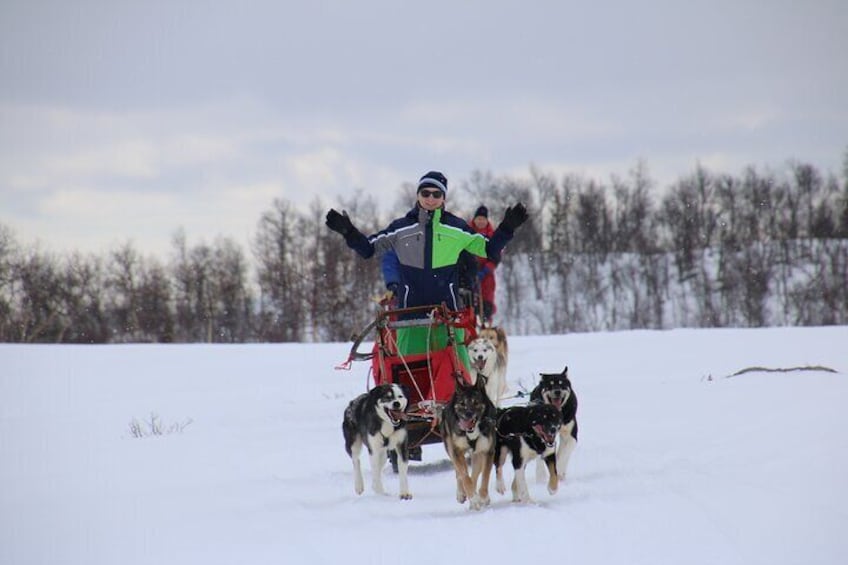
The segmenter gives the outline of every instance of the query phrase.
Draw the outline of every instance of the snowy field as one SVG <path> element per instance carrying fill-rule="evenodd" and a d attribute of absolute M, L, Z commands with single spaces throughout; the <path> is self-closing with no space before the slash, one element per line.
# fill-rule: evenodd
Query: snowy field
<path fill-rule="evenodd" d="M 741 330 L 642 331 L 512 338 L 509 377 L 511 389 L 534 384 L 534 373 L 559 371 L 566 363 L 579 399 L 580 440 L 565 483 L 553 497 L 528 473 L 534 504 L 519 505 L 493 491 L 492 505 L 478 513 L 456 503 L 454 478 L 441 445 L 426 445 L 423 462 L 411 465 L 411 502 L 397 499 L 397 478 L 386 468 L 385 483 L 392 496 L 373 495 L 366 473 L 366 494 L 355 496 L 350 462 L 343 449 L 340 422 L 347 402 L 366 388 L 367 363 L 357 363 L 350 372 L 333 370 L 347 356 L 348 344 L 211 346 L 202 345 L 56 346 L 0 345 L 0 562 L 4 565 L 175 565 L 327 563 L 502 563 L 649 564 L 846 564 L 848 555 L 848 327 Z M 729 374 L 751 366 L 784 368 L 823 365 L 837 371 Z M 138 439 L 130 431 L 133 420 L 145 430 L 154 412 L 167 434 Z"/>

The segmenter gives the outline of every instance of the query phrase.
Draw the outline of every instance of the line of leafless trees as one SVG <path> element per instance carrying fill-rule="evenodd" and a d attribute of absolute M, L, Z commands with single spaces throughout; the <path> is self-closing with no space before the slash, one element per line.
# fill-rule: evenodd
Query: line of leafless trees
<path fill-rule="evenodd" d="M 532 218 L 509 246 L 498 272 L 499 320 L 511 333 L 555 333 L 612 329 L 690 327 L 848 324 L 848 159 L 841 178 L 823 175 L 811 165 L 793 163 L 784 174 L 749 169 L 739 176 L 712 173 L 701 167 L 669 186 L 660 197 L 644 165 L 606 183 L 577 176 L 559 177 L 533 169 L 523 179 L 479 172 L 452 190 L 448 207 L 457 214 L 487 204 L 496 223 L 508 203 L 526 202 Z M 129 242 L 103 256 L 73 254 L 60 256 L 40 249 L 23 247 L 8 228 L 0 225 L 0 341 L 70 343 L 165 342 L 343 341 L 373 317 L 373 297 L 382 291 L 378 261 L 362 261 L 322 224 L 326 207 L 317 201 L 305 213 L 278 199 L 260 218 L 249 254 L 230 238 L 190 245 L 184 232 L 176 233 L 169 258 L 143 257 Z M 394 208 L 379 215 L 377 201 L 360 191 L 335 206 L 345 208 L 363 232 L 371 232 L 406 210 L 412 204 L 412 186 L 399 187 Z"/>
<path fill-rule="evenodd" d="M 647 328 L 848 324 L 848 176 L 825 178 L 811 165 L 794 164 L 787 175 L 759 174 L 751 167 L 739 177 L 711 173 L 700 167 L 668 188 L 659 202 L 654 202 L 652 182 L 640 165 L 624 179 L 613 178 L 609 186 L 571 176 L 560 181 L 543 174 L 534 174 L 526 192 L 537 207 L 535 230 L 521 235 L 521 256 L 503 265 L 500 280 L 505 293 L 506 325 L 515 333 L 546 333 Z"/>

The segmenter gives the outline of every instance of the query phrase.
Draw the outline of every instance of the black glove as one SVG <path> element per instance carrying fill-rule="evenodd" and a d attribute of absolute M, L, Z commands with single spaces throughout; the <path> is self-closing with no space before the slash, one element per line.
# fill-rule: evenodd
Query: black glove
<path fill-rule="evenodd" d="M 398 290 L 399 286 L 397 282 L 391 282 L 386 285 L 386 287 L 388 292 L 392 294 L 392 296 L 397 297 L 398 295 Z"/>
<path fill-rule="evenodd" d="M 504 217 L 499 227 L 503 227 L 512 232 L 513 232 L 527 220 L 528 216 L 526 209 L 522 203 L 519 203 L 514 206 L 507 208 L 504 214 Z"/>
<path fill-rule="evenodd" d="M 341 214 L 334 209 L 330 209 L 326 216 L 326 225 L 332 230 L 346 237 L 349 234 L 355 229 L 345 210 Z"/>

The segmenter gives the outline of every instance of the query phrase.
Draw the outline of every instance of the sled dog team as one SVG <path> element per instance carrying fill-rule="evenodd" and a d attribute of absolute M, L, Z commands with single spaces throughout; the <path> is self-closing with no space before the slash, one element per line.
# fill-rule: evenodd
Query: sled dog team
<path fill-rule="evenodd" d="M 539 382 L 532 391 L 527 405 L 498 408 L 499 400 L 506 389 L 507 350 L 505 336 L 500 328 L 485 329 L 468 347 L 473 385 L 458 379 L 455 392 L 439 417 L 441 437 L 456 474 L 456 498 L 459 503 L 469 502 L 469 509 L 478 510 L 490 503 L 489 488 L 491 469 L 495 468 L 497 492 L 505 494 L 503 468 L 510 456 L 514 473 L 511 489 L 513 502 L 531 502 L 524 469 L 530 461 L 541 459 L 548 471 L 547 491 L 551 494 L 557 493 L 559 482 L 564 480 L 570 456 L 576 446 L 578 431 L 576 416 L 577 400 L 565 367 L 561 373 L 541 373 Z M 375 387 L 351 401 L 345 411 L 342 426 L 346 450 L 353 463 L 355 493 L 363 494 L 364 482 L 360 461 L 363 445 L 369 452 L 373 491 L 383 495 L 382 473 L 390 450 L 396 451 L 401 500 L 412 499 L 408 483 L 408 460 L 405 415 L 408 401 L 402 386 L 395 384 L 383 384 Z"/>

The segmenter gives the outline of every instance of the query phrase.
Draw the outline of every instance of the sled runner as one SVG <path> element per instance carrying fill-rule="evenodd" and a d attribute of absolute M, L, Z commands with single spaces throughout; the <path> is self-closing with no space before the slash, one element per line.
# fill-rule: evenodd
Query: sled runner
<path fill-rule="evenodd" d="M 349 368 L 352 361 L 371 361 L 370 376 L 374 386 L 393 383 L 404 386 L 409 401 L 406 413 L 410 459 L 421 460 L 421 445 L 442 442 L 438 424 L 441 411 L 453 395 L 457 378 L 470 383 L 470 376 L 457 351 L 457 345 L 465 345 L 476 337 L 476 317 L 472 307 L 457 311 L 449 310 L 445 304 L 399 309 L 392 309 L 388 303 L 383 302 L 374 319 L 354 340 L 348 359 L 340 368 Z M 419 327 L 428 334 L 426 352 L 402 355 L 398 346 L 398 331 Z M 373 329 L 377 334 L 371 351 L 362 352 L 358 349 Z M 443 347 L 432 345 L 431 335 L 447 336 Z"/>

